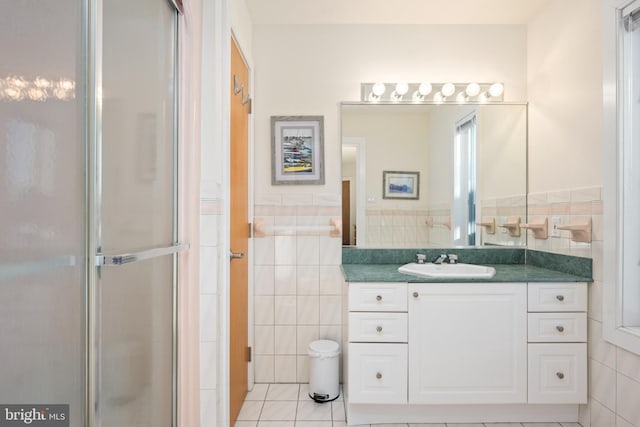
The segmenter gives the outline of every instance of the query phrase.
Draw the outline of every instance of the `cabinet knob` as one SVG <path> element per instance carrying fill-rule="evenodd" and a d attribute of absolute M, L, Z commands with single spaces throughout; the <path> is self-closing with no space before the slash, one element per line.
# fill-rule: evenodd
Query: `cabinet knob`
<path fill-rule="evenodd" d="M 376 378 L 379 379 L 383 378 L 382 377 L 382 374 L 379 372 L 376 373 Z"/>
<path fill-rule="evenodd" d="M 556 326 L 557 331 L 560 332 L 564 332 L 564 327 L 561 325 L 557 325 L 559 326 Z"/>
<path fill-rule="evenodd" d="M 564 301 L 565 298 L 564 295 L 557 295 L 556 297 L 558 301 Z"/>
<path fill-rule="evenodd" d="M 381 301 L 382 300 L 382 296 L 381 295 L 377 295 L 376 298 L 377 301 Z"/>
<path fill-rule="evenodd" d="M 564 379 L 565 375 L 561 372 L 557 372 L 556 375 L 559 379 Z"/>
<path fill-rule="evenodd" d="M 380 333 L 380 331 L 381 333 L 383 329 L 382 326 L 377 326 L 376 329 L 376 331 Z"/>
<path fill-rule="evenodd" d="M 419 297 L 419 293 L 417 292 L 413 292 L 413 296 L 414 298 L 418 298 Z"/>

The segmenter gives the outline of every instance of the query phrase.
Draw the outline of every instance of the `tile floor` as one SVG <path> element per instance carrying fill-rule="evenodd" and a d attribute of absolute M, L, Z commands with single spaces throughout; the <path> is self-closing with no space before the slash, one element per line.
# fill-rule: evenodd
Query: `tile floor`
<path fill-rule="evenodd" d="M 255 384 L 254 389 L 248 393 L 236 423 L 234 427 L 341 427 L 346 426 L 344 406 L 344 402 L 341 394 L 338 399 L 330 403 L 315 403 L 308 396 L 308 384 Z M 521 423 L 451 424 L 377 424 L 371 427 L 582 427 L 577 423 Z"/>

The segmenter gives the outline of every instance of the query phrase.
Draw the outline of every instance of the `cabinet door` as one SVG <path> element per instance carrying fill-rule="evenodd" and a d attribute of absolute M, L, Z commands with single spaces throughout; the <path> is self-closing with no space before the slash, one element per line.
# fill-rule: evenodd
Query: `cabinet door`
<path fill-rule="evenodd" d="M 529 356 L 529 369 L 528 402 L 538 404 L 544 403 L 561 404 L 587 404 L 587 343 L 557 343 L 555 344 L 529 344 L 528 348 Z"/>
<path fill-rule="evenodd" d="M 447 283 L 443 284 L 409 284 L 409 403 L 450 404 L 523 403 L 527 401 L 527 314 L 526 283 L 487 284 L 473 283 L 460 284 Z"/>
<path fill-rule="evenodd" d="M 374 344 L 364 343 L 349 343 L 348 398 L 349 403 L 378 403 L 382 404 L 407 403 L 407 344 L 388 344 L 378 343 Z"/>

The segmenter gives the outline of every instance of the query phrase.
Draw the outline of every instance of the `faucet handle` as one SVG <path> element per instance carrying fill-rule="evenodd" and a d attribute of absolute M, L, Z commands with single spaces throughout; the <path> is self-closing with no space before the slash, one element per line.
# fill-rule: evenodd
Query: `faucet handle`
<path fill-rule="evenodd" d="M 456 264 L 458 259 L 458 256 L 455 254 L 448 254 L 447 257 L 449 261 L 449 264 Z"/>
<path fill-rule="evenodd" d="M 417 262 L 419 264 L 424 264 L 424 263 L 426 259 L 426 255 L 424 254 L 416 254 Z"/>

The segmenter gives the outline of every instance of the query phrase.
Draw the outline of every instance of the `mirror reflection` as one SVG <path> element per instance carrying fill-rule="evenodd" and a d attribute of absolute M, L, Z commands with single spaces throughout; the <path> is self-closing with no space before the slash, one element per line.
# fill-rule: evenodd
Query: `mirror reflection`
<path fill-rule="evenodd" d="M 526 234 L 518 225 L 526 220 L 526 157 L 527 109 L 525 104 L 437 105 L 410 105 L 344 103 L 341 108 L 342 140 L 343 244 L 361 247 L 420 248 L 462 246 L 525 246 Z"/>

